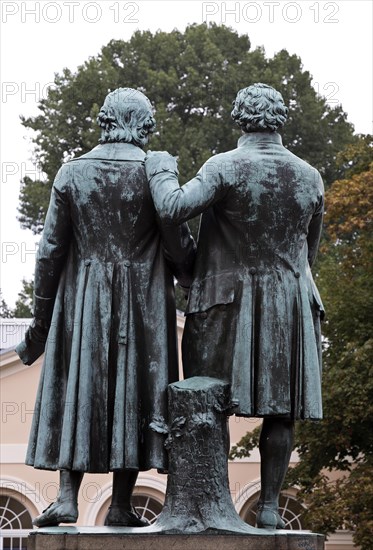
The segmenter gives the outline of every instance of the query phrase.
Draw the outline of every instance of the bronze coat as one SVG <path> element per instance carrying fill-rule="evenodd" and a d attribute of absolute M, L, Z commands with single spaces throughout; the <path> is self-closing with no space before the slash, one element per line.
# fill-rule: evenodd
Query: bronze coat
<path fill-rule="evenodd" d="M 194 244 L 186 224 L 177 229 L 164 228 L 157 220 L 146 178 L 143 160 L 145 155 L 141 149 L 129 144 L 116 143 L 100 145 L 87 154 L 62 166 L 53 185 L 50 204 L 37 257 L 35 279 L 35 317 L 51 321 L 26 462 L 36 468 L 77 470 L 87 472 L 103 472 L 126 468 L 134 469 L 167 468 L 163 436 L 149 428 L 152 421 L 163 421 L 166 414 L 166 387 L 178 378 L 176 328 L 173 273 L 186 286 L 190 285 L 194 251 Z"/>
<path fill-rule="evenodd" d="M 208 375 L 228 380 L 232 386 L 232 399 L 235 414 L 249 416 L 276 416 L 318 419 L 322 417 L 321 392 L 321 351 L 320 318 L 323 308 L 310 268 L 316 256 L 322 225 L 323 201 L 323 183 L 317 171 L 283 147 L 279 133 L 258 133 L 244 134 L 235 150 L 214 156 L 206 162 L 195 178 L 179 189 L 175 161 L 165 153 L 149 155 L 146 166 L 154 202 L 160 217 L 168 223 L 180 223 L 202 212 L 193 282 L 190 291 L 183 342 L 183 363 L 185 376 Z"/>

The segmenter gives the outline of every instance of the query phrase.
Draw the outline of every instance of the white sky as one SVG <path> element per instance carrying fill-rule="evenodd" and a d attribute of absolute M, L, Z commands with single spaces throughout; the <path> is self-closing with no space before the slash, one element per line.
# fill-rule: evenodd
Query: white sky
<path fill-rule="evenodd" d="M 136 29 L 170 31 L 175 28 L 183 31 L 187 24 L 208 21 L 227 24 L 240 33 L 249 35 L 253 48 L 263 45 L 269 57 L 283 48 L 301 57 L 304 68 L 312 74 L 315 88 L 328 98 L 331 104 L 341 103 L 358 133 L 371 133 L 372 127 L 372 1 L 366 0 L 309 1 L 264 0 L 233 2 L 221 2 L 142 0 L 135 2 L 108 0 L 94 2 L 73 0 L 11 1 L 1 0 L 1 170 L 1 286 L 5 301 L 13 307 L 21 287 L 21 279 L 33 277 L 36 244 L 40 237 L 33 237 L 30 231 L 21 230 L 16 218 L 21 177 L 26 173 L 35 178 L 35 169 L 30 159 L 32 147 L 25 128 L 20 124 L 19 115 L 36 115 L 38 101 L 54 78 L 54 73 L 61 71 L 64 66 L 74 69 L 89 57 L 97 54 L 103 45 L 114 39 L 128 40 Z"/>

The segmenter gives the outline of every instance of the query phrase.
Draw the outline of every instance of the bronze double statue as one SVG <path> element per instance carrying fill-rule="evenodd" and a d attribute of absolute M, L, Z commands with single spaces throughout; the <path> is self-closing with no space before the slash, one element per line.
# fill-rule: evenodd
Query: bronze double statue
<path fill-rule="evenodd" d="M 57 500 L 33 521 L 39 527 L 76 522 L 78 516 L 77 497 L 84 472 L 101 473 L 113 471 L 113 490 L 111 506 L 105 521 L 106 525 L 142 526 L 146 524 L 131 506 L 131 496 L 139 471 L 155 468 L 162 471 L 168 468 L 163 436 L 149 428 L 153 420 L 167 415 L 166 391 L 168 385 L 178 379 L 174 277 L 185 287 L 190 286 L 196 246 L 185 223 L 171 229 L 161 222 L 155 211 L 145 173 L 143 148 L 155 126 L 151 104 L 140 91 L 123 88 L 108 95 L 97 118 L 102 130 L 100 144 L 88 153 L 63 165 L 54 182 L 43 234 L 38 250 L 35 274 L 34 321 L 19 352 L 23 361 L 29 364 L 40 351 L 40 342 L 46 341 L 45 357 L 36 403 L 26 460 L 32 467 L 60 471 L 60 492 Z"/>
<path fill-rule="evenodd" d="M 114 472 L 112 501 L 105 525 L 144 526 L 130 502 L 138 471 L 154 468 L 164 472 L 168 468 L 163 435 L 151 427 L 161 420 L 167 423 L 166 388 L 177 379 L 174 279 L 189 293 L 182 347 L 184 377 L 210 377 L 230 384 L 231 414 L 264 418 L 260 440 L 261 468 L 261 491 L 258 504 L 257 527 L 280 529 L 285 526 L 278 512 L 278 501 L 293 445 L 294 422 L 298 419 L 321 419 L 321 346 L 320 321 L 325 313 L 311 273 L 321 234 L 323 210 L 323 185 L 319 172 L 284 148 L 278 130 L 285 124 L 288 111 L 279 92 L 260 82 L 238 92 L 231 116 L 243 131 L 237 149 L 211 157 L 192 180 L 180 187 L 176 159 L 164 152 L 142 152 L 155 123 L 150 102 L 141 92 L 123 87 L 108 95 L 97 119 L 102 129 L 101 144 L 85 155 L 64 164 L 56 178 L 36 263 L 34 320 L 18 352 L 28 365 L 46 348 L 26 462 L 36 468 L 60 470 L 60 492 L 57 500 L 33 522 L 39 527 L 77 521 L 77 495 L 84 472 Z M 185 222 L 202 213 L 197 250 Z"/>

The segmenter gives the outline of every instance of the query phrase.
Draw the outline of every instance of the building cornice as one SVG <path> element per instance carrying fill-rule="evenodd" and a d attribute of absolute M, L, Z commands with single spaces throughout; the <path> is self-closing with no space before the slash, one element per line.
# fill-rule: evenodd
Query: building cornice
<path fill-rule="evenodd" d="M 0 380 L 7 377 L 18 373 L 23 371 L 34 367 L 40 365 L 43 359 L 43 354 L 32 366 L 24 365 L 13 348 L 2 352 L 0 362 Z"/>

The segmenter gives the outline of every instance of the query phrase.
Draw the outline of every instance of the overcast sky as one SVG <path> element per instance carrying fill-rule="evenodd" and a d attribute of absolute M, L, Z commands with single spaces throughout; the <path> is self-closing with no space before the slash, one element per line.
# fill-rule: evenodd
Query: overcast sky
<path fill-rule="evenodd" d="M 317 91 L 327 97 L 331 104 L 341 103 L 358 133 L 370 133 L 372 129 L 372 4 L 370 0 L 305 1 L 261 1 L 221 2 L 140 0 L 136 2 L 108 0 L 94 2 L 73 0 L 11 1 L 1 0 L 1 170 L 1 286 L 4 297 L 10 306 L 14 306 L 23 276 L 29 279 L 33 276 L 36 244 L 40 237 L 33 237 L 30 231 L 21 230 L 16 218 L 21 177 L 26 174 L 36 178 L 35 169 L 30 159 L 32 148 L 30 137 L 20 123 L 19 115 L 37 115 L 37 103 L 53 80 L 55 72 L 60 72 L 64 66 L 74 69 L 89 57 L 97 54 L 103 45 L 112 39 L 129 39 L 135 30 L 170 31 L 175 28 L 183 31 L 187 24 L 209 22 L 224 23 L 242 34 L 248 34 L 253 48 L 263 45 L 268 56 L 284 48 L 301 57 L 304 68 L 310 72 Z"/>

